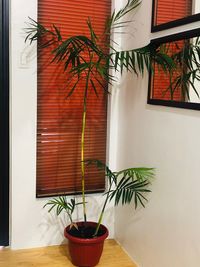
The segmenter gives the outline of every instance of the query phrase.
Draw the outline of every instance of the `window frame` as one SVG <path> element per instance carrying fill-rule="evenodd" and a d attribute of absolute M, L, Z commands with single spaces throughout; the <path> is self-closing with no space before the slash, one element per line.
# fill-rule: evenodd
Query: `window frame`
<path fill-rule="evenodd" d="M 152 33 L 162 31 L 160 30 L 164 30 L 176 27 L 190 23 L 192 23 L 200 20 L 200 13 L 195 14 L 182 18 L 175 20 L 169 21 L 171 22 L 163 23 L 158 25 L 154 25 L 154 19 L 156 6 L 156 2 L 159 0 L 152 0 L 152 14 L 151 27 L 151 31 Z"/>
<path fill-rule="evenodd" d="M 0 119 L 1 123 L 0 140 L 0 148 L 1 146 L 0 155 L 0 174 L 2 178 L 0 184 L 0 246 L 9 246 L 9 0 L 0 0 L 0 12 L 1 16 L 0 25 L 0 80 L 1 84 L 0 97 Z"/>

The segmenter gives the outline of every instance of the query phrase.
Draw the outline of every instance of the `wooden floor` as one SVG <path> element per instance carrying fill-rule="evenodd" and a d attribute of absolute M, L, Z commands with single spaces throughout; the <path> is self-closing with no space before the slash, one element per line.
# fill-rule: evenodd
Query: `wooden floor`
<path fill-rule="evenodd" d="M 70 261 L 66 246 L 62 245 L 63 246 L 54 246 L 42 248 L 22 250 L 15 250 L 13 251 L 9 249 L 1 250 L 0 253 L 0 267 L 73 267 Z M 103 254 L 98 267 L 137 267 L 130 259 L 118 244 L 113 240 L 106 240 Z"/>

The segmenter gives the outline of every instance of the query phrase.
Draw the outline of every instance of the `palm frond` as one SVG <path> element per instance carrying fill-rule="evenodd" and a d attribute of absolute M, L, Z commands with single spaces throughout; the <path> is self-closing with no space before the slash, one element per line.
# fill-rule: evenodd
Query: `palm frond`
<path fill-rule="evenodd" d="M 90 17 L 89 17 L 87 21 L 87 25 L 90 32 L 90 37 L 92 41 L 92 42 L 96 44 L 96 42 L 98 39 L 98 37 L 95 32 L 93 28 L 92 23 Z"/>
<path fill-rule="evenodd" d="M 117 12 L 114 11 L 113 14 L 113 16 L 111 16 L 111 26 L 113 26 L 117 24 L 115 23 L 119 23 L 117 25 L 118 25 L 121 24 L 120 19 L 121 19 L 126 15 L 136 8 L 141 4 L 141 0 L 128 0 L 126 5 L 123 7 Z"/>
<path fill-rule="evenodd" d="M 66 196 L 60 196 L 51 199 L 43 206 L 44 208 L 48 206 L 49 208 L 48 212 L 50 212 L 54 209 L 56 210 L 56 214 L 59 215 L 60 215 L 62 211 L 65 211 L 67 214 L 71 222 L 72 222 L 72 215 L 74 211 L 75 207 L 82 204 L 82 202 L 76 203 L 75 199 L 70 199 L 68 202 Z"/>
<path fill-rule="evenodd" d="M 115 172 L 116 178 L 117 178 L 121 176 L 124 177 L 128 177 L 134 181 L 135 180 L 142 181 L 147 180 L 151 180 L 155 175 L 155 169 L 153 168 L 140 167 L 138 168 L 131 168 L 125 169 L 116 173 Z"/>
<path fill-rule="evenodd" d="M 143 207 L 145 206 L 144 202 L 147 201 L 147 200 L 144 195 L 146 193 L 150 192 L 152 191 L 148 189 L 149 184 L 150 184 L 148 180 L 141 181 L 135 180 L 134 181 L 129 177 L 123 177 L 118 184 L 117 184 L 115 189 L 110 191 L 109 194 L 109 198 L 110 202 L 113 198 L 114 200 L 115 205 L 118 205 L 120 202 L 122 205 L 126 204 L 130 204 L 134 198 L 135 209 L 136 207 L 137 209 L 138 201 L 139 200 Z"/>
<path fill-rule="evenodd" d="M 154 169 L 152 168 L 139 167 L 141 168 L 130 168 L 117 172 L 114 173 L 115 177 L 115 188 L 107 192 L 110 202 L 113 198 L 114 200 L 115 205 L 118 205 L 120 202 L 123 206 L 125 204 L 129 204 L 133 201 L 134 201 L 135 207 L 136 209 L 139 203 L 144 207 L 147 200 L 145 196 L 146 193 L 151 192 L 148 188 L 152 179 L 154 176 Z"/>
<path fill-rule="evenodd" d="M 28 28 L 25 28 L 25 31 L 27 35 L 25 39 L 25 41 L 26 43 L 29 39 L 30 44 L 35 41 L 38 41 L 38 44 L 39 48 L 43 48 L 51 46 L 56 43 L 60 43 L 58 42 L 62 41 L 62 36 L 59 29 L 54 25 L 52 25 L 53 30 L 49 29 L 48 29 L 41 24 L 29 17 Z"/>
<path fill-rule="evenodd" d="M 108 166 L 101 161 L 97 159 L 88 159 L 84 161 L 86 166 L 90 166 L 92 165 L 96 166 L 97 169 L 101 171 L 102 169 L 105 173 L 105 175 L 109 180 L 110 184 L 112 184 L 112 182 L 116 180 L 115 174 L 110 170 Z"/>
<path fill-rule="evenodd" d="M 168 55 L 163 52 L 162 49 L 158 49 L 158 47 L 151 44 L 141 48 L 131 50 L 123 51 L 119 51 L 111 53 L 110 58 L 112 58 L 111 63 L 114 63 L 110 66 L 115 70 L 119 69 L 121 73 L 122 73 L 124 69 L 127 71 L 132 71 L 136 74 L 138 75 L 139 73 L 143 75 L 146 68 L 149 71 L 154 71 L 154 63 L 155 63 L 159 66 L 166 72 L 169 72 L 176 67 L 174 60 Z"/>
<path fill-rule="evenodd" d="M 105 29 L 105 34 L 110 35 L 112 31 L 113 30 L 117 28 L 123 28 L 124 26 L 128 26 L 126 25 L 131 22 L 130 20 L 124 21 L 122 21 L 122 18 L 133 10 L 137 8 L 141 3 L 141 0 L 128 0 L 126 4 L 118 11 L 114 10 L 111 16 L 107 19 Z"/>
<path fill-rule="evenodd" d="M 130 204 L 133 199 L 137 209 L 138 201 L 143 207 L 145 201 L 148 201 L 144 195 L 148 192 L 152 192 L 148 188 L 150 182 L 154 176 L 154 168 L 146 168 L 142 167 L 138 168 L 133 168 L 125 169 L 121 171 L 117 172 L 113 172 L 109 169 L 107 165 L 98 160 L 90 159 L 92 160 L 86 160 L 85 163 L 87 166 L 94 165 L 100 170 L 105 170 L 105 175 L 109 180 L 109 188 L 106 193 L 108 201 L 114 200 L 115 205 L 118 205 L 120 202 L 122 205 L 126 204 Z M 112 189 L 112 184 L 116 185 L 114 189 Z"/>

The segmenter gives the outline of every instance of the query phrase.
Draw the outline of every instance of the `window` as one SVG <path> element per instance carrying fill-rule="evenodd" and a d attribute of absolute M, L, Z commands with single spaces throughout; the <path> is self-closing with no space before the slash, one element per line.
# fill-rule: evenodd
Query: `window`
<path fill-rule="evenodd" d="M 185 24 L 186 26 L 190 25 L 191 30 L 182 32 L 178 29 L 178 33 L 171 35 L 164 35 L 161 30 L 159 33 L 161 37 L 151 40 L 152 45 L 156 46 L 159 51 L 168 55 L 172 58 L 175 63 L 176 67 L 172 69 L 170 73 L 168 73 L 154 65 L 154 73 L 150 75 L 149 85 L 148 100 L 148 104 L 162 105 L 195 109 L 200 109 L 200 84 L 199 80 L 200 70 L 200 52 L 199 29 L 193 29 L 191 24 Z M 157 13 L 153 12 L 153 20 L 157 23 L 167 23 L 182 16 L 186 16 L 193 7 L 194 9 L 194 0 L 192 4 L 190 0 L 180 0 L 171 5 L 168 5 L 169 1 L 159 0 L 157 2 Z M 173 12 L 170 12 L 171 7 L 178 4 L 179 8 L 173 10 Z M 166 5 L 163 3 L 166 2 Z"/>
<path fill-rule="evenodd" d="M 56 195 L 76 193 L 80 192 L 81 186 L 81 137 L 83 102 L 83 85 L 79 85 L 79 89 L 69 97 L 66 97 L 69 92 L 66 83 L 67 79 L 66 75 L 63 71 L 63 67 L 56 64 L 50 64 L 51 60 L 51 54 L 43 50 L 42 52 L 38 51 L 38 103 L 37 126 L 37 196 L 40 197 L 50 195 Z M 84 35 L 89 34 L 86 22 L 89 16 L 90 17 L 97 34 L 103 33 L 105 22 L 110 13 L 110 1 L 104 0 L 100 1 L 88 0 L 71 1 L 61 0 L 56 1 L 52 0 L 41 0 L 38 5 L 38 21 L 47 27 L 54 24 L 60 29 L 63 36 Z M 85 142 L 85 159 L 95 158 L 105 162 L 106 158 L 106 136 L 107 114 L 107 98 L 106 94 L 99 90 L 98 97 L 93 93 L 89 91 L 88 96 L 88 100 Z M 104 190 L 105 186 L 105 178 L 103 172 L 98 172 L 95 168 L 86 172 L 86 191 L 91 192 L 96 192 Z"/>

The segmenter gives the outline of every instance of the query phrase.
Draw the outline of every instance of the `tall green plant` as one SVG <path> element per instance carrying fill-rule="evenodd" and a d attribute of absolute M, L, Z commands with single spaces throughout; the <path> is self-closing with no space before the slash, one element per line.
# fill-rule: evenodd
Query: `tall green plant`
<path fill-rule="evenodd" d="M 107 21 L 104 34 L 101 36 L 97 36 L 94 29 L 90 17 L 87 21 L 90 36 L 79 35 L 73 36 L 63 39 L 62 35 L 59 29 L 54 25 L 49 29 L 30 18 L 29 27 L 26 29 L 27 33 L 26 41 L 33 42 L 38 40 L 38 46 L 41 50 L 47 47 L 52 47 L 52 64 L 62 64 L 65 72 L 68 74 L 69 78 L 67 82 L 69 90 L 67 97 L 70 97 L 78 87 L 80 81 L 85 81 L 85 87 L 83 101 L 82 132 L 81 137 L 81 153 L 82 197 L 83 212 L 84 220 L 87 221 L 86 211 L 85 188 L 85 164 L 89 165 L 94 164 L 101 169 L 104 167 L 109 184 L 108 188 L 105 194 L 106 198 L 98 221 L 98 225 L 95 234 L 96 236 L 100 224 L 102 220 L 106 205 L 110 200 L 114 199 L 116 205 L 119 203 L 126 204 L 134 200 L 136 208 L 139 202 L 143 207 L 146 199 L 143 193 L 150 192 L 146 188 L 149 183 L 149 178 L 153 176 L 153 169 L 143 168 L 130 169 L 115 173 L 102 163 L 97 160 L 86 161 L 84 156 L 85 138 L 85 134 L 87 111 L 87 98 L 89 85 L 97 96 L 97 85 L 108 94 L 108 85 L 115 81 L 115 77 L 111 74 L 110 70 L 119 71 L 123 74 L 123 71 L 131 71 L 137 74 L 143 74 L 145 69 L 149 70 L 153 70 L 153 63 L 156 62 L 166 71 L 170 70 L 175 67 L 173 59 L 168 56 L 155 46 L 149 45 L 141 48 L 124 51 L 118 51 L 110 42 L 112 33 L 117 29 L 122 29 L 130 22 L 122 19 L 139 6 L 141 2 L 140 0 L 128 0 L 125 5 L 118 11 L 114 11 Z M 60 207 L 59 212 L 65 205 L 65 198 L 61 202 L 51 201 L 46 204 L 55 207 Z M 65 209 L 69 213 L 67 209 Z"/>

